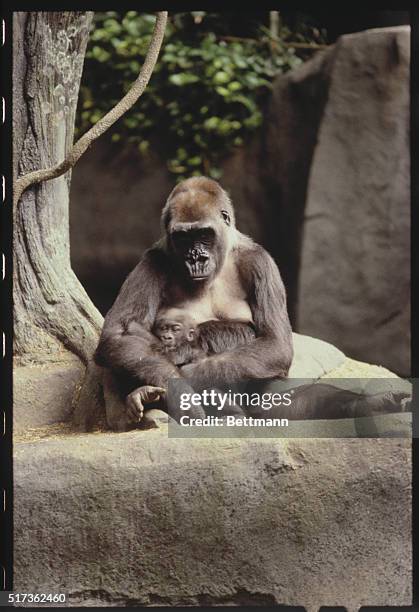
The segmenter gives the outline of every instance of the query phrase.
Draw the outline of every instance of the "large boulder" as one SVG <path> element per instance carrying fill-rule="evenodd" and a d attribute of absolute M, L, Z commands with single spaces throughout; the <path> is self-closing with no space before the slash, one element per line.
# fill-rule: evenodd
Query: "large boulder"
<path fill-rule="evenodd" d="M 401 374 L 408 375 L 410 370 L 410 225 L 409 130 L 409 67 L 410 31 L 408 26 L 385 30 L 373 30 L 340 38 L 333 48 L 311 65 L 303 66 L 301 73 L 302 80 L 313 79 L 327 91 L 317 93 L 317 103 L 324 107 L 318 118 L 316 140 L 306 190 L 298 292 L 297 329 L 302 333 L 314 335 L 336 344 L 352 357 L 383 365 Z M 298 71 L 289 79 L 289 88 L 298 78 Z"/>
<path fill-rule="evenodd" d="M 344 606 L 356 611 L 360 606 L 412 605 L 410 440 L 395 439 L 355 439 L 291 440 L 253 439 L 196 440 L 168 438 L 163 425 L 158 429 L 120 434 L 85 434 L 16 444 L 14 464 L 14 590 L 18 592 L 54 592 L 67 594 L 67 605 L 99 606 L 178 605 L 301 605 L 316 611 L 321 605 Z"/>

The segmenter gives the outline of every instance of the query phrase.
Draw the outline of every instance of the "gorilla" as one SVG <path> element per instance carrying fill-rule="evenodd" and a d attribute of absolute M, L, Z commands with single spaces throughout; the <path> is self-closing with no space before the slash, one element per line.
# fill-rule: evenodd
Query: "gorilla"
<path fill-rule="evenodd" d="M 163 237 L 146 252 L 140 262 L 128 276 L 106 318 L 95 356 L 96 363 L 105 368 L 104 387 L 107 423 L 111 429 L 122 430 L 130 428 L 143 413 L 143 400 L 165 395 L 170 380 L 173 393 L 167 394 L 167 411 L 178 421 L 180 416 L 178 400 L 180 393 L 233 385 L 240 382 L 265 381 L 286 378 L 293 358 L 292 332 L 287 311 L 285 288 L 276 264 L 266 250 L 236 229 L 233 206 L 227 194 L 216 181 L 205 177 L 197 177 L 182 181 L 171 192 L 162 212 Z M 290 418 L 338 418 L 399 411 L 401 397 L 390 393 L 369 397 L 323 384 L 300 386 L 288 414 L 278 415 Z M 153 330 L 160 314 L 170 309 L 182 310 L 185 320 L 192 320 L 199 328 L 201 356 L 179 363 L 157 345 Z M 188 413 L 192 416 L 206 416 L 203 408 L 199 406 Z"/>
<path fill-rule="evenodd" d="M 125 281 L 113 305 L 107 314 L 95 356 L 95 362 L 109 370 L 121 396 L 126 398 L 144 384 L 167 389 L 169 379 L 195 379 L 204 387 L 234 383 L 246 380 L 257 380 L 287 377 L 293 356 L 292 333 L 287 311 L 285 289 L 277 266 L 266 250 L 236 229 L 233 206 L 227 194 L 216 181 L 205 177 L 194 177 L 181 182 L 171 192 L 162 213 L 163 237 L 149 249 Z M 200 336 L 204 345 L 218 344 L 247 324 L 255 330 L 248 345 L 240 344 L 223 352 L 211 354 L 198 361 L 177 367 L 167 356 L 151 348 L 156 340 L 151 331 L 160 310 L 177 307 L 195 319 L 200 328 Z M 138 323 L 136 335 L 127 333 L 127 322 L 133 319 Z"/>

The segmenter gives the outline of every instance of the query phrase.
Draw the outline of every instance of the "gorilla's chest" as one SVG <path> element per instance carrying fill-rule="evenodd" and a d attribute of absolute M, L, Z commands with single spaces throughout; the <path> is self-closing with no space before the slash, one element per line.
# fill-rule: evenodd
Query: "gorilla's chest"
<path fill-rule="evenodd" d="M 210 320 L 219 319 L 234 319 L 249 322 L 253 321 L 251 310 L 247 301 L 247 295 L 241 283 L 237 270 L 233 267 L 218 275 L 210 286 L 206 287 L 205 290 L 194 296 L 189 294 L 179 286 L 175 285 L 171 286 L 166 297 L 166 302 L 165 306 L 172 306 L 181 308 L 194 317 L 198 323 Z"/>

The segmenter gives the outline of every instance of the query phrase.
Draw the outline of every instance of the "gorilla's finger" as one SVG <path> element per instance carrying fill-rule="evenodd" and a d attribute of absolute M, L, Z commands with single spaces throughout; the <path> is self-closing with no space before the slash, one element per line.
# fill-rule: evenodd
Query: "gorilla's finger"
<path fill-rule="evenodd" d="M 127 413 L 129 418 L 134 422 L 140 422 L 143 417 L 143 412 L 141 411 L 140 413 L 129 410 Z"/>
<path fill-rule="evenodd" d="M 141 418 L 143 414 L 144 409 L 139 394 L 130 394 L 127 398 L 126 402 L 127 404 L 127 412 L 130 416 L 136 420 Z"/>

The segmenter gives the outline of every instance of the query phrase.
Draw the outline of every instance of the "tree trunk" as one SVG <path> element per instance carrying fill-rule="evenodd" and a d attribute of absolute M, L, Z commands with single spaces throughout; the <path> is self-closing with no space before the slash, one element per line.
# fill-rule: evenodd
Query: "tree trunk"
<path fill-rule="evenodd" d="M 103 321 L 102 317 L 90 300 L 71 268 L 69 241 L 69 195 L 71 171 L 60 177 L 25 190 L 15 211 L 14 226 L 14 346 L 17 363 L 56 361 L 74 354 L 86 364 L 95 348 Z M 85 53 L 93 12 L 14 12 L 13 117 L 14 144 L 13 157 L 14 177 L 58 163 L 65 157 L 73 143 L 75 115 Z"/>

